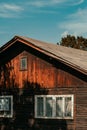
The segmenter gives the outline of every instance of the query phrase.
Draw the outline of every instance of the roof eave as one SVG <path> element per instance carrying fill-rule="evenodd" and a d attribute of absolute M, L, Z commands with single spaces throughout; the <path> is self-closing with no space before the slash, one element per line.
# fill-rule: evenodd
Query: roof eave
<path fill-rule="evenodd" d="M 86 75 L 87 75 L 87 71 L 82 68 L 80 68 L 80 67 L 76 65 L 71 62 L 67 61 L 67 60 L 55 55 L 55 54 L 52 53 L 44 49 L 39 47 L 28 41 L 19 36 L 16 36 L 14 37 L 8 42 L 0 48 L 0 53 L 1 53 L 11 46 L 16 42 L 18 41 L 23 43 L 33 48 L 34 49 L 35 49 L 40 52 L 45 54 L 55 59 L 60 61 L 62 63 L 80 72 Z"/>

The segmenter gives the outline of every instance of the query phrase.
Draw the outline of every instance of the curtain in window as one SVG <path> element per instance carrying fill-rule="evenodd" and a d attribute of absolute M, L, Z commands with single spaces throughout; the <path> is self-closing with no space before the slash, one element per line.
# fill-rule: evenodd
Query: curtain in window
<path fill-rule="evenodd" d="M 47 97 L 46 100 L 46 116 L 48 117 L 52 117 L 53 104 L 53 101 L 51 97 Z"/>
<path fill-rule="evenodd" d="M 56 100 L 56 116 L 58 117 L 62 117 L 63 115 L 63 98 L 61 97 L 57 97 Z"/>
<path fill-rule="evenodd" d="M 71 115 L 72 103 L 71 97 L 66 97 L 65 100 L 65 114 L 66 118 L 68 115 L 70 118 Z"/>

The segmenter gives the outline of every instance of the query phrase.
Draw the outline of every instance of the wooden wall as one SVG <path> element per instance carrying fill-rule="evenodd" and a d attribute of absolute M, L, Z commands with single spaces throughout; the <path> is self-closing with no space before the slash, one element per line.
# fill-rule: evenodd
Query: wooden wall
<path fill-rule="evenodd" d="M 23 86 L 23 82 L 27 81 L 31 83 L 39 84 L 42 88 L 47 88 L 64 87 L 78 87 L 87 85 L 87 82 L 83 81 L 82 77 L 80 76 L 78 72 L 73 70 L 73 69 L 68 67 L 64 65 L 59 62 L 53 60 L 48 57 L 50 61 L 52 63 L 49 63 L 49 61 L 45 61 L 45 55 L 42 60 L 41 57 L 38 57 L 26 51 L 23 51 L 23 52 L 12 59 L 8 62 L 6 64 L 4 68 L 5 80 L 7 86 L 11 86 L 18 85 L 21 89 Z M 26 56 L 28 60 L 27 66 L 28 64 L 27 70 L 20 70 L 20 59 Z M 1 79 L 2 83 L 4 79 L 2 73 L 2 81 Z M 78 79 L 77 74 L 81 77 L 81 78 L 79 78 Z M 6 69 L 6 73 L 5 71 Z"/>

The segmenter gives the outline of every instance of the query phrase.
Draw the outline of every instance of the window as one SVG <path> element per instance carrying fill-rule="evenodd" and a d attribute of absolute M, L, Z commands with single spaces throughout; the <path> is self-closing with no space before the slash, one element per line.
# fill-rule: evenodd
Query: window
<path fill-rule="evenodd" d="M 13 113 L 13 97 L 11 96 L 0 96 L 0 117 L 12 117 Z"/>
<path fill-rule="evenodd" d="M 63 119 L 73 119 L 73 115 L 74 99 L 73 95 L 36 95 L 35 98 L 35 117 L 38 118 L 52 118 L 56 119 L 54 118 Z"/>
<path fill-rule="evenodd" d="M 20 60 L 20 70 L 26 70 L 27 68 L 27 57 L 22 57 Z"/>

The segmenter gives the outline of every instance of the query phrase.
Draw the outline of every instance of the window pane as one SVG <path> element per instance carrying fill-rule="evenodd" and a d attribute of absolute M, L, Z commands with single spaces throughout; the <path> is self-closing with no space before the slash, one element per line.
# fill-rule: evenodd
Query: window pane
<path fill-rule="evenodd" d="M 12 117 L 13 115 L 13 97 L 11 96 L 0 96 L 0 117 Z"/>
<path fill-rule="evenodd" d="M 10 104 L 9 98 L 1 98 L 0 101 L 0 111 L 8 111 L 9 109 L 9 104 L 10 106 L 9 102 Z"/>
<path fill-rule="evenodd" d="M 56 116 L 58 117 L 62 117 L 63 115 L 63 98 L 61 97 L 57 97 L 56 100 Z"/>
<path fill-rule="evenodd" d="M 21 58 L 21 69 L 24 70 L 22 69 L 27 69 L 27 58 L 25 57 L 23 58 Z"/>
<path fill-rule="evenodd" d="M 43 97 L 38 97 L 37 100 L 37 116 L 44 116 L 44 112 L 43 107 L 44 107 L 43 102 Z"/>
<path fill-rule="evenodd" d="M 65 116 L 67 117 L 71 117 L 72 115 L 71 110 L 72 112 L 72 102 L 71 97 L 66 97 L 65 100 Z"/>
<path fill-rule="evenodd" d="M 46 116 L 48 117 L 52 117 L 52 112 L 53 106 L 53 102 L 51 97 L 47 97 L 46 100 Z"/>

